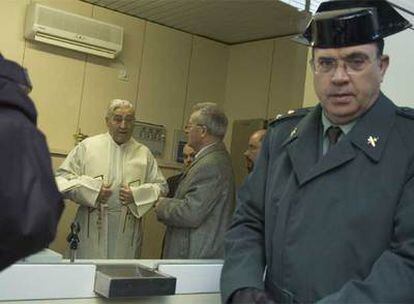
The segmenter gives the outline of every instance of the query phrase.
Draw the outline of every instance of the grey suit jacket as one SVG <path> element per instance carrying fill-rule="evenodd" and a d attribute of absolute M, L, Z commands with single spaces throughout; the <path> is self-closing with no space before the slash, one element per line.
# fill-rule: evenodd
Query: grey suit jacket
<path fill-rule="evenodd" d="M 174 259 L 197 259 L 222 258 L 224 254 L 224 234 L 229 225 L 235 194 L 233 172 L 230 157 L 223 143 L 219 142 L 208 148 L 199 155 L 186 172 L 173 198 L 164 198 L 160 199 L 156 212 L 158 219 L 167 226 L 164 243 L 163 258 Z"/>

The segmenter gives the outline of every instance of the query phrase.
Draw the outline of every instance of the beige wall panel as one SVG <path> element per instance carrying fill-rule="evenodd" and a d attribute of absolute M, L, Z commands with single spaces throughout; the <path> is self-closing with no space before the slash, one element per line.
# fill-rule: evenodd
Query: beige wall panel
<path fill-rule="evenodd" d="M 76 131 L 81 94 L 81 90 L 83 79 L 85 55 L 79 54 L 74 52 L 45 45 L 40 45 L 28 43 L 25 59 L 25 65 L 27 66 L 34 88 L 31 95 L 36 105 L 39 115 L 39 126 L 45 133 L 47 137 L 50 149 L 53 151 L 63 152 L 71 149 L 73 145 L 73 135 Z"/>
<path fill-rule="evenodd" d="M 110 100 L 115 98 L 126 99 L 135 104 L 137 96 L 139 73 L 141 62 L 145 25 L 144 21 L 122 14 L 99 7 L 94 6 L 93 18 L 109 23 L 118 25 L 124 28 L 124 36 L 123 49 L 119 57 L 114 60 L 110 59 L 102 58 L 90 55 L 87 59 L 84 88 L 81 106 L 80 121 L 79 125 L 83 133 L 90 135 L 94 135 L 106 131 L 106 126 L 104 120 L 104 116 Z M 127 80 L 121 80 L 118 77 L 123 69 L 127 72 Z"/>
<path fill-rule="evenodd" d="M 142 243 L 141 254 L 140 258 L 145 259 L 160 259 L 162 254 L 162 248 L 163 242 L 166 226 L 158 221 L 155 213 L 153 209 L 144 216 L 143 220 L 143 224 L 144 230 Z"/>
<path fill-rule="evenodd" d="M 69 151 L 73 145 L 73 139 L 72 135 L 76 132 L 79 108 L 81 97 L 81 90 L 83 82 L 85 55 L 77 52 L 45 44 L 28 42 L 26 45 L 24 64 L 28 69 L 33 83 L 34 88 L 31 96 L 34 100 L 39 114 L 39 127 L 45 132 L 51 150 L 60 152 Z M 79 1 L 72 0 L 54 1 L 38 1 L 43 4 L 55 7 L 86 16 L 91 16 L 92 10 L 92 6 Z"/>
<path fill-rule="evenodd" d="M 187 97 L 184 116 L 184 125 L 189 116 L 193 105 L 199 102 L 215 102 L 219 104 L 224 104 L 227 72 L 227 69 L 229 57 L 229 46 L 203 38 L 194 36 L 188 84 Z"/>
<path fill-rule="evenodd" d="M 192 39 L 191 35 L 174 30 L 147 22 L 140 80 L 138 91 L 138 119 L 147 122 L 165 125 L 167 129 L 167 133 L 166 146 L 164 150 L 164 159 L 171 160 L 172 148 L 173 130 L 182 126 L 188 76 Z"/>
<path fill-rule="evenodd" d="M 155 212 L 152 210 L 146 214 L 143 219 L 143 237 L 141 253 L 141 258 L 146 259 L 156 259 L 161 258 L 163 241 L 166 227 L 165 225 L 158 221 Z M 165 178 L 181 173 L 181 169 L 163 166 L 161 163 L 160 167 L 163 174 Z"/>
<path fill-rule="evenodd" d="M 273 48 L 273 41 L 271 40 L 257 42 L 244 44 L 230 47 L 230 54 L 227 77 L 226 94 L 226 100 L 224 105 L 224 109 L 229 119 L 229 129 L 225 141 L 230 147 L 232 122 L 237 119 L 265 118 L 267 113 L 268 100 L 271 69 L 271 64 Z"/>
<path fill-rule="evenodd" d="M 318 103 L 318 98 L 316 95 L 313 84 L 313 75 L 312 70 L 309 64 L 307 64 L 306 71 L 306 75 L 304 92 L 303 107 L 307 107 L 314 106 Z M 312 56 L 312 52 L 310 48 L 309 47 L 308 54 L 308 61 L 310 60 Z"/>
<path fill-rule="evenodd" d="M 307 54 L 307 48 L 299 44 L 294 42 L 289 38 L 274 39 L 275 47 L 273 58 L 270 92 L 270 99 L 269 108 L 267 114 L 267 118 L 274 118 L 277 114 L 286 112 L 291 109 L 296 109 L 302 107 L 306 72 Z"/>
<path fill-rule="evenodd" d="M 24 33 L 24 27 L 26 7 L 30 0 L 0 0 L 0 18 L 1 22 L 0 33 L 1 40 L 0 51 L 6 58 L 22 64 L 25 46 Z"/>

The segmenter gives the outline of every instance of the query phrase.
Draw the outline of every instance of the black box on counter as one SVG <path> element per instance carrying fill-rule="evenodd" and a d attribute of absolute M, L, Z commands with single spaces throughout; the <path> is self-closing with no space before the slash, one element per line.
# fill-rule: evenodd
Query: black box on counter
<path fill-rule="evenodd" d="M 152 296 L 171 295 L 175 294 L 176 282 L 176 278 L 162 273 L 158 271 L 136 264 L 113 264 L 109 265 L 97 265 L 95 280 L 94 291 L 99 294 L 107 298 L 121 298 L 145 296 Z"/>

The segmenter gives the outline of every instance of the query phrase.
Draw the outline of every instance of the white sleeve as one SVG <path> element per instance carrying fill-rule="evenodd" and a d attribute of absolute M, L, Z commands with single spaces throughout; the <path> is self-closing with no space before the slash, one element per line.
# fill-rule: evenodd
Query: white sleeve
<path fill-rule="evenodd" d="M 139 185 L 131 184 L 130 188 L 133 194 L 135 204 L 137 213 L 136 216 L 141 217 L 147 212 L 148 212 L 161 195 L 163 196 L 168 193 L 168 185 L 155 159 L 152 154 L 148 151 L 147 158 L 147 167 L 146 178 L 144 182 Z"/>
<path fill-rule="evenodd" d="M 65 160 L 56 172 L 56 180 L 59 190 L 61 191 L 65 198 L 69 199 L 81 205 L 92 207 L 96 207 L 96 201 L 104 180 L 91 177 L 83 174 L 83 162 L 85 154 L 85 147 L 80 143 L 71 151 Z"/>

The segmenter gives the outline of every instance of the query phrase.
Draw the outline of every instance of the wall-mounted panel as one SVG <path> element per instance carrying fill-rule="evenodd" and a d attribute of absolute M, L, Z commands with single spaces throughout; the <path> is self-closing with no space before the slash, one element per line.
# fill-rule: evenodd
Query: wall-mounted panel
<path fill-rule="evenodd" d="M 138 91 L 137 115 L 139 120 L 152 123 L 164 125 L 167 129 L 166 147 L 164 153 L 164 160 L 171 160 L 172 148 L 173 130 L 181 128 L 185 103 L 192 41 L 191 35 L 184 33 L 151 23 L 147 23 L 145 35 L 145 40 L 140 80 Z"/>
<path fill-rule="evenodd" d="M 267 113 L 267 118 L 273 118 L 280 113 L 285 113 L 291 109 L 296 109 L 302 107 L 304 92 L 304 87 L 306 75 L 307 53 L 307 47 L 306 47 L 294 42 L 289 38 L 280 38 L 274 40 L 275 46 L 273 57 L 272 72 L 270 90 L 270 101 Z"/>
<path fill-rule="evenodd" d="M 223 44 L 219 43 L 203 38 L 195 36 L 193 40 L 193 44 L 187 93 L 187 99 L 184 116 L 184 125 L 189 116 L 193 105 L 199 102 L 215 102 L 219 104 L 224 104 L 225 96 L 227 69 L 229 57 L 229 47 Z"/>
<path fill-rule="evenodd" d="M 229 128 L 225 141 L 230 147 L 232 121 L 236 119 L 242 119 L 265 118 L 267 114 L 268 101 L 273 49 L 273 40 L 267 40 L 258 42 L 243 44 L 230 47 L 230 55 L 228 68 L 226 92 L 226 99 L 224 107 L 229 119 Z"/>
<path fill-rule="evenodd" d="M 30 1 L 26 0 L 15 1 L 11 0 L 4 0 L 0 2 L 0 18 L 1 22 L 0 33 L 1 40 L 0 51 L 7 59 L 15 61 L 22 65 L 25 45 L 24 35 L 23 33 L 25 18 L 26 8 Z"/>

